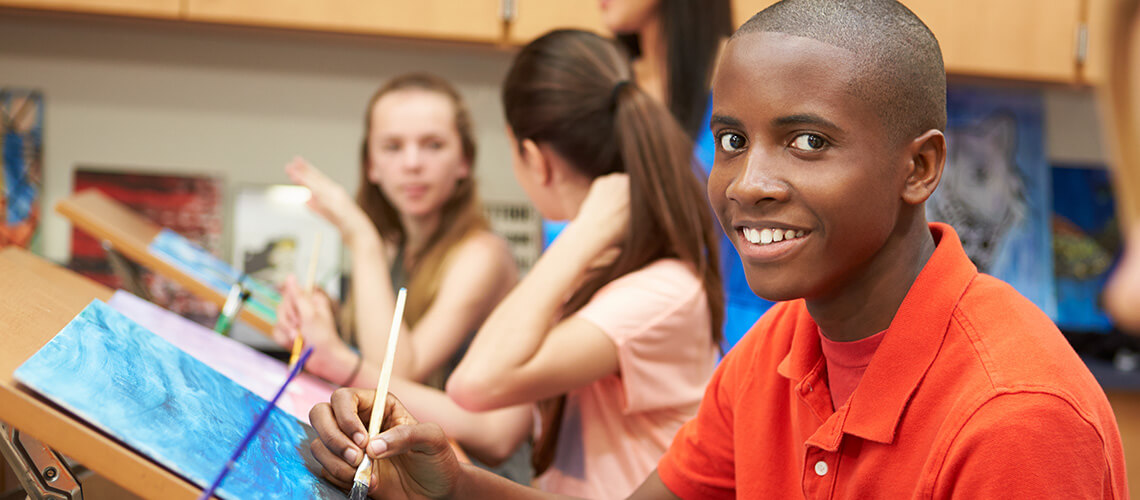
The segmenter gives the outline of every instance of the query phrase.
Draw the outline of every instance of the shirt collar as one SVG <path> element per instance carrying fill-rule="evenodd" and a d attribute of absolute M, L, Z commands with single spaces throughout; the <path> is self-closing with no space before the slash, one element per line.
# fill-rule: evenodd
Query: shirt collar
<path fill-rule="evenodd" d="M 940 349 L 953 312 L 967 287 L 978 273 L 976 268 L 966 255 L 957 234 L 949 225 L 930 222 L 929 227 L 936 244 L 936 248 L 908 292 L 887 330 L 884 338 L 858 386 L 850 399 L 842 427 L 843 432 L 882 443 L 891 442 L 904 409 Z M 789 352 L 777 367 L 777 372 L 784 377 L 797 381 L 806 377 L 819 362 L 822 355 L 816 326 L 805 307 L 797 307 L 799 314 Z"/>

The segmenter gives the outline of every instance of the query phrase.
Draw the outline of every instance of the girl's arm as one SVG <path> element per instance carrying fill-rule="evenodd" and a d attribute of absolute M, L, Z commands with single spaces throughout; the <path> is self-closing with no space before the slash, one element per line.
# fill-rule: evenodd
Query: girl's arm
<path fill-rule="evenodd" d="M 448 381 L 447 393 L 462 407 L 476 412 L 536 401 L 566 392 L 618 371 L 617 347 L 601 329 L 584 320 L 572 317 L 552 325 L 563 304 L 582 277 L 600 255 L 619 240 L 628 226 L 628 177 L 623 174 L 612 174 L 595 180 L 578 214 L 542 256 L 527 276 L 494 310 L 480 329 L 466 355 Z"/>

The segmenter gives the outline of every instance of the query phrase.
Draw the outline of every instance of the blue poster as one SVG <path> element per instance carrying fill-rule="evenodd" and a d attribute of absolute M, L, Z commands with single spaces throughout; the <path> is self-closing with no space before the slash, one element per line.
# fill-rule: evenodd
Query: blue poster
<path fill-rule="evenodd" d="M 994 276 L 1010 284 L 1054 319 L 1058 315 L 1054 286 L 1051 233 L 1050 172 L 1046 157 L 1043 118 L 1043 99 L 1039 91 L 1031 90 L 967 87 L 954 87 L 948 90 L 947 163 L 939 186 L 927 204 L 928 219 L 948 223 L 958 232 L 967 253 L 981 271 Z"/>
<path fill-rule="evenodd" d="M 15 379 L 78 417 L 200 487 L 209 486 L 268 402 L 97 300 L 87 306 L 49 342 L 14 372 Z M 309 443 L 316 437 L 314 430 L 276 407 L 216 493 L 219 497 L 232 499 L 281 498 L 346 498 L 342 491 L 319 478 L 321 468 L 310 453 Z"/>
<path fill-rule="evenodd" d="M 1053 242 L 1057 304 L 1057 324 L 1061 329 L 1082 332 L 1108 332 L 1112 330 L 1112 322 L 1100 306 L 1100 295 L 1121 252 L 1121 239 L 1109 174 L 1104 166 L 1091 166 L 1056 167 L 1052 168 L 1053 186 Z"/>

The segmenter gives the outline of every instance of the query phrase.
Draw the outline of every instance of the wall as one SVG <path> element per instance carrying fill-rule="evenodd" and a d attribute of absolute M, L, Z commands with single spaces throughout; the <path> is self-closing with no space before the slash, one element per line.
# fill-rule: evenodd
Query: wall
<path fill-rule="evenodd" d="M 513 201 L 526 199 L 512 177 L 497 87 L 510 62 L 511 53 L 490 47 L 142 21 L 34 16 L 0 11 L 0 85 L 41 88 L 46 97 L 43 251 L 47 257 L 62 262 L 68 257 L 70 235 L 68 223 L 49 209 L 70 190 L 75 165 L 100 165 L 133 170 L 222 173 L 231 189 L 241 183 L 286 183 L 281 167 L 295 154 L 302 154 L 339 181 L 355 190 L 357 151 L 364 105 L 375 88 L 391 75 L 414 70 L 431 70 L 455 82 L 471 105 L 480 141 L 477 173 L 485 199 Z M 1056 88 L 1046 91 L 1047 135 L 1051 160 L 1083 163 L 1104 161 L 1093 93 L 1089 90 Z"/>
<path fill-rule="evenodd" d="M 72 190 L 73 169 L 78 165 L 161 172 L 209 172 L 224 175 L 230 192 L 241 183 L 287 183 L 282 167 L 294 155 L 303 155 L 338 181 L 355 190 L 364 107 L 374 90 L 389 77 L 412 70 L 429 70 L 454 81 L 472 108 L 480 141 L 476 172 L 485 199 L 526 200 L 512 175 L 497 87 L 510 62 L 511 53 L 486 47 L 298 33 L 95 18 L 69 18 L 0 14 L 0 86 L 37 87 L 45 94 L 45 137 L 43 253 L 52 260 L 65 261 L 70 253 L 69 223 L 50 209 Z"/>

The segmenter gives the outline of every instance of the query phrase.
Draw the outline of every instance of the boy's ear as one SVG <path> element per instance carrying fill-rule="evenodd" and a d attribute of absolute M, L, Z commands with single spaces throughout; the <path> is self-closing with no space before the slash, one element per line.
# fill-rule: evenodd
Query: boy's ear
<path fill-rule="evenodd" d="M 923 203 L 932 195 L 939 183 L 943 172 L 947 153 L 946 140 L 944 134 L 939 130 L 931 129 L 912 140 L 907 147 L 908 163 L 908 173 L 903 188 L 902 199 L 909 204 L 914 205 Z"/>
<path fill-rule="evenodd" d="M 553 179 L 553 172 L 551 164 L 541 148 L 531 139 L 524 139 L 520 144 L 520 152 L 525 168 L 526 173 L 536 185 L 543 186 L 549 185 Z"/>

